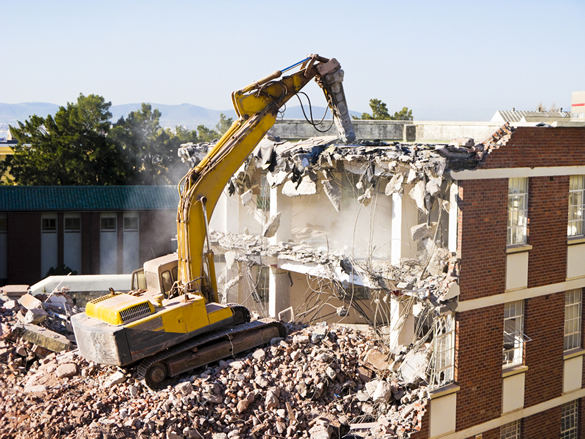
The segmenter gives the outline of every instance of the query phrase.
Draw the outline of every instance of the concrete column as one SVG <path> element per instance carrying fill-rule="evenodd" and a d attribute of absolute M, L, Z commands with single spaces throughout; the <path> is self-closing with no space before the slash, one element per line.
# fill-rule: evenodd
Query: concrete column
<path fill-rule="evenodd" d="M 402 251 L 401 249 L 402 237 L 402 200 L 403 194 L 393 193 L 392 196 L 392 202 L 391 233 L 391 265 L 399 265 Z"/>
<path fill-rule="evenodd" d="M 392 295 L 391 298 L 391 322 L 390 327 L 391 331 L 390 336 L 390 349 L 394 349 L 396 346 L 403 345 L 408 345 L 413 342 L 415 326 L 415 319 L 411 309 L 409 311 L 407 316 L 402 317 L 406 309 L 405 305 L 406 301 Z"/>
<path fill-rule="evenodd" d="M 291 237 L 292 221 L 292 205 L 290 197 L 283 195 L 280 187 L 270 189 L 270 217 L 280 213 L 280 225 L 275 235 L 269 239 L 270 244 L 275 244 L 288 241 Z M 290 280 L 289 273 L 274 266 L 271 266 L 269 284 L 269 301 L 268 306 L 270 317 L 277 317 L 279 312 L 290 306 Z"/>
<path fill-rule="evenodd" d="M 242 233 L 242 230 L 239 230 L 240 203 L 237 196 L 233 197 L 228 196 L 225 190 L 220 197 L 216 205 L 210 223 L 210 228 L 221 232 L 236 233 Z"/>
<path fill-rule="evenodd" d="M 279 269 L 271 266 L 270 270 L 269 287 L 269 312 L 270 316 L 276 318 L 279 312 L 289 307 L 290 305 L 290 279 L 288 271 Z"/>
<path fill-rule="evenodd" d="M 401 246 L 401 258 L 415 258 L 417 251 L 417 243 L 412 239 L 411 232 L 411 228 L 419 223 L 419 211 L 415 202 L 408 194 L 412 188 L 412 185 L 404 185 L 404 192 L 401 197 L 402 201 Z"/>
<path fill-rule="evenodd" d="M 448 240 L 448 247 L 450 252 L 457 252 L 458 221 L 458 209 L 457 202 L 458 190 L 458 186 L 457 182 L 453 182 L 450 187 L 449 209 Z"/>

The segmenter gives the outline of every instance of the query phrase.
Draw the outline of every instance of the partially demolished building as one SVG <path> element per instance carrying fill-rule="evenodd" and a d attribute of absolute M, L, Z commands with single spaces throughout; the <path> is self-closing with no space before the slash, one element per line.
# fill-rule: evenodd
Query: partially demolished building
<path fill-rule="evenodd" d="M 577 437 L 577 431 L 585 431 L 583 372 L 582 289 L 585 285 L 585 229 L 584 225 L 585 167 L 582 150 L 585 145 L 585 128 L 511 127 L 506 124 L 481 144 L 467 137 L 445 144 L 390 143 L 365 141 L 352 145 L 339 145 L 335 138 L 313 138 L 293 144 L 268 136 L 234 176 L 214 213 L 212 239 L 220 266 L 223 300 L 240 302 L 261 315 L 272 315 L 312 324 L 318 321 L 371 324 L 391 353 L 385 362 L 388 371 L 399 371 L 407 381 L 425 380 L 432 389 L 418 438 L 519 437 Z M 193 158 L 204 146 L 186 146 Z"/>

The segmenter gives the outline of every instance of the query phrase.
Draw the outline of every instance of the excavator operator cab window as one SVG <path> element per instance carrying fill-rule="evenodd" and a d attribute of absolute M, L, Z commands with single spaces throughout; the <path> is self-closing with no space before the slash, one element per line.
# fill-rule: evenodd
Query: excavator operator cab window
<path fill-rule="evenodd" d="M 171 270 L 173 282 L 176 282 L 178 279 L 178 267 L 175 267 Z"/>
<path fill-rule="evenodd" d="M 173 284 L 173 280 L 170 271 L 167 270 L 161 273 L 161 285 L 163 292 L 165 296 L 168 296 L 172 288 Z"/>
<path fill-rule="evenodd" d="M 135 270 L 132 274 L 132 279 L 131 288 L 133 291 L 138 290 L 144 290 L 147 288 L 145 274 L 143 269 L 138 269 L 140 270 Z"/>

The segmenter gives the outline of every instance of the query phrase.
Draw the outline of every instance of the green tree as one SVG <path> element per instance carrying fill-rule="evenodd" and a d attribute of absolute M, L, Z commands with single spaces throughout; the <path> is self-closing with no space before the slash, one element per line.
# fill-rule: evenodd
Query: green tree
<path fill-rule="evenodd" d="M 111 131 L 111 136 L 116 143 L 120 145 L 124 153 L 125 160 L 128 164 L 131 171 L 127 184 L 172 184 L 176 182 L 174 177 L 175 173 L 172 169 L 179 161 L 177 151 L 182 141 L 181 137 L 190 142 L 196 135 L 180 127 L 179 135 L 174 134 L 171 130 L 161 128 L 160 123 L 161 112 L 157 109 L 153 110 L 150 104 L 143 103 L 140 110 L 131 112 L 126 118 L 121 117 Z"/>
<path fill-rule="evenodd" d="M 407 108 L 408 107 L 403 107 L 401 111 L 399 112 L 395 112 L 393 116 L 390 118 L 393 120 L 413 120 L 412 111 Z"/>
<path fill-rule="evenodd" d="M 210 142 L 220 137 L 220 134 L 214 130 L 208 128 L 203 125 L 199 125 L 197 128 L 198 132 L 198 137 L 200 142 Z"/>
<path fill-rule="evenodd" d="M 351 116 L 356 120 L 413 120 L 412 111 L 405 107 L 399 112 L 395 112 L 394 115 L 390 115 L 386 103 L 378 99 L 370 99 L 369 105 L 372 111 L 372 114 L 366 113 L 362 113 L 361 117 Z"/>
<path fill-rule="evenodd" d="M 122 152 L 119 147 L 109 136 L 111 114 L 109 110 L 111 103 L 105 101 L 103 97 L 95 95 L 85 96 L 81 93 L 76 103 L 68 103 L 66 107 L 60 107 L 54 117 L 49 115 L 45 118 L 34 115 L 24 122 L 18 122 L 18 127 L 11 127 L 11 135 L 19 142 L 13 149 L 15 153 L 0 164 L 0 174 L 10 173 L 12 177 L 8 182 L 21 185 L 105 185 L 124 184 L 129 174 L 129 169 L 122 158 Z"/>
<path fill-rule="evenodd" d="M 219 134 L 219 135 L 223 135 L 230 128 L 233 123 L 233 118 L 227 118 L 222 112 L 220 115 L 220 119 L 217 125 L 216 124 L 216 129 Z"/>
<path fill-rule="evenodd" d="M 198 137 L 197 130 L 190 130 L 178 124 L 175 128 L 175 135 L 181 144 L 190 142 L 194 143 L 198 143 L 199 141 Z"/>

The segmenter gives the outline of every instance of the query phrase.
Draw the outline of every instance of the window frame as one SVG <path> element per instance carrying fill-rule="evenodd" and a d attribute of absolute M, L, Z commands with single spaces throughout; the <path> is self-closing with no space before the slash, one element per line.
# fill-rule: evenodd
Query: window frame
<path fill-rule="evenodd" d="M 81 217 L 79 216 L 65 216 L 63 220 L 64 222 L 64 233 L 80 233 L 81 231 Z M 71 221 L 72 222 L 76 222 L 78 223 L 76 227 L 72 227 Z"/>
<path fill-rule="evenodd" d="M 42 233 L 57 233 L 57 217 L 42 217 L 41 220 L 41 229 Z"/>
<path fill-rule="evenodd" d="M 573 290 L 565 291 L 565 306 L 564 329 L 564 351 L 568 351 L 574 349 L 582 347 L 581 341 L 582 333 L 582 289 L 577 289 Z"/>
<path fill-rule="evenodd" d="M 527 244 L 528 230 L 528 198 L 529 182 L 527 177 L 520 177 L 518 178 L 509 178 L 508 191 L 508 205 L 507 242 L 508 246 L 523 244 Z"/>
<path fill-rule="evenodd" d="M 256 207 L 264 212 L 270 212 L 270 199 L 271 189 L 267 179 L 267 171 L 261 171 L 260 180 L 259 193 L 256 198 Z"/>
<path fill-rule="evenodd" d="M 139 216 L 136 214 L 124 214 L 123 217 L 123 231 L 126 232 L 138 232 L 139 230 Z M 131 223 L 135 222 L 135 224 Z"/>
<path fill-rule="evenodd" d="M 454 382 L 455 374 L 455 318 L 453 314 L 442 315 L 434 319 L 433 338 L 433 371 L 431 379 L 433 386 L 442 387 Z"/>
<path fill-rule="evenodd" d="M 500 439 L 521 439 L 521 420 L 517 420 L 501 426 L 500 429 Z"/>
<path fill-rule="evenodd" d="M 581 175 L 571 175 L 570 179 L 568 203 L 569 205 L 568 210 L 567 235 L 569 237 L 585 236 L 585 176 Z"/>
<path fill-rule="evenodd" d="M 579 431 L 578 426 L 578 409 L 579 411 L 578 403 L 578 399 L 562 405 L 561 419 L 560 438 L 563 439 L 578 439 L 578 435 Z"/>
<path fill-rule="evenodd" d="M 118 225 L 117 222 L 117 217 L 115 216 L 101 216 L 100 221 L 100 232 L 103 233 L 117 232 Z M 109 223 L 107 222 L 111 222 L 114 226 L 110 228 L 108 224 L 105 224 L 109 227 L 104 227 L 104 223 Z"/>
<path fill-rule="evenodd" d="M 511 367 L 515 366 L 522 365 L 524 361 L 524 352 L 525 336 L 523 332 L 524 330 L 524 300 L 509 302 L 504 304 L 503 345 L 503 368 Z M 507 322 L 515 321 L 513 332 L 506 331 L 507 326 L 506 323 Z M 506 345 L 512 345 L 512 347 L 507 349 Z M 512 354 L 511 360 L 509 360 L 509 354 Z M 514 306 L 513 310 L 511 309 L 513 304 Z"/>

